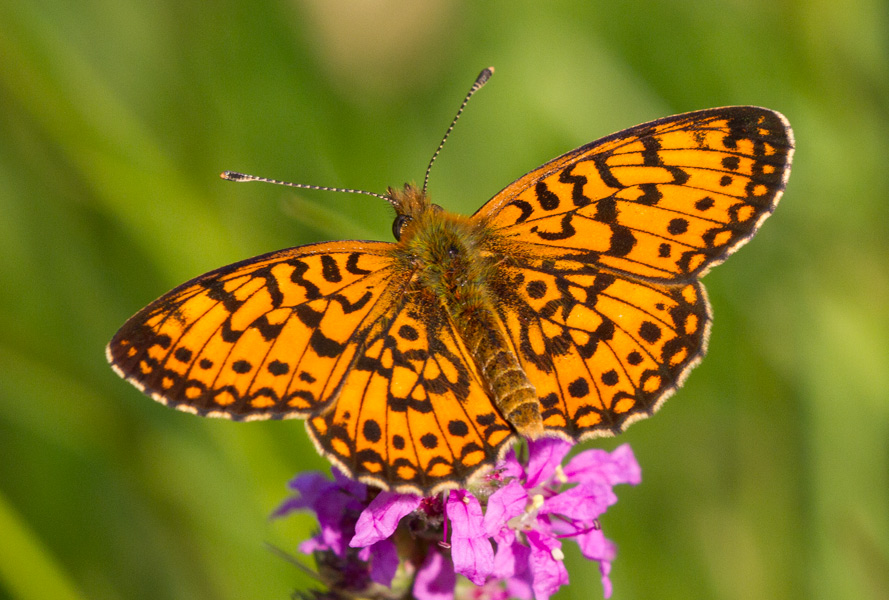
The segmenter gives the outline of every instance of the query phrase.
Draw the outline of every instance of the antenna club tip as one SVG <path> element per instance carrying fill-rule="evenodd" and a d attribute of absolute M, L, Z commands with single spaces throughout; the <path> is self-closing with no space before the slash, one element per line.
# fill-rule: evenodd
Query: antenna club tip
<path fill-rule="evenodd" d="M 477 77 L 475 85 L 479 87 L 487 82 L 494 73 L 494 67 L 487 67 L 481 71 L 478 77 Z"/>
<path fill-rule="evenodd" d="M 233 181 L 243 181 L 248 179 L 248 176 L 238 172 L 230 171 L 225 171 L 220 174 L 221 178 L 226 180 Z"/>

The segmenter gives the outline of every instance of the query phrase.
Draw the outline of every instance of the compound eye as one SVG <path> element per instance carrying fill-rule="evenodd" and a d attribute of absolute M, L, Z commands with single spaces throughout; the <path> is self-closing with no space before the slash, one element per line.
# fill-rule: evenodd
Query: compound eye
<path fill-rule="evenodd" d="M 396 217 L 393 223 L 393 234 L 396 240 L 400 241 L 402 233 L 405 227 L 412 221 L 412 217 L 408 215 L 401 214 Z"/>

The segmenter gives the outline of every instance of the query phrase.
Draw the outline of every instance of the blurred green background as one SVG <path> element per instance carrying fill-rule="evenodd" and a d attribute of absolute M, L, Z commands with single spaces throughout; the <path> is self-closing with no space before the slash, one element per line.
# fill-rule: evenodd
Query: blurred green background
<path fill-rule="evenodd" d="M 431 194 L 444 207 L 468 214 L 519 175 L 565 151 L 619 129 L 674 113 L 729 104 L 758 104 L 784 112 L 794 127 L 798 147 L 786 196 L 755 241 L 706 278 L 716 318 L 708 357 L 661 412 L 601 447 L 631 442 L 644 471 L 642 486 L 618 488 L 621 500 L 602 521 L 620 549 L 613 573 L 616 598 L 889 598 L 889 144 L 889 6 L 882 0 L 819 1 L 477 2 L 450 0 L 149 2 L 4 0 L 0 13 L 0 598 L 191 599 L 282 598 L 309 585 L 307 577 L 265 549 L 268 541 L 291 551 L 314 527 L 309 517 L 269 523 L 267 516 L 286 495 L 285 482 L 298 471 L 324 468 L 298 421 L 242 424 L 199 419 L 162 408 L 119 379 L 104 362 L 103 347 L 124 320 L 162 293 L 201 272 L 257 254 L 314 241 L 356 237 L 390 240 L 391 210 L 373 198 L 224 183 L 217 174 L 228 168 L 294 181 L 374 190 L 418 178 L 467 88 L 482 67 L 495 64 L 498 73 L 473 102 L 432 173 Z M 600 598 L 597 572 L 567 543 L 571 583 L 559 598 Z"/>

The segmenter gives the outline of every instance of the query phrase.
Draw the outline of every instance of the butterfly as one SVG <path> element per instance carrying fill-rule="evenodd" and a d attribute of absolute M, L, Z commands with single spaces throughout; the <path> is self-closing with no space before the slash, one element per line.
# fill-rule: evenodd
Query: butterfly
<path fill-rule="evenodd" d="M 712 315 L 700 278 L 749 240 L 775 208 L 788 179 L 794 141 L 788 121 L 774 110 L 735 105 L 670 116 L 621 131 L 568 152 L 515 180 L 469 217 L 451 213 L 430 202 L 426 189 L 407 184 L 382 196 L 395 207 L 394 242 L 342 241 L 311 244 L 269 253 L 212 271 L 171 290 L 132 317 L 109 342 L 106 356 L 117 373 L 146 394 L 168 406 L 198 415 L 248 421 L 275 418 L 302 418 L 319 452 L 351 477 L 383 489 L 427 495 L 465 485 L 492 466 L 517 439 L 556 436 L 572 440 L 614 435 L 653 413 L 679 387 L 706 350 Z M 484 70 L 458 112 L 489 76 Z M 261 179 L 226 171 L 225 179 Z"/>

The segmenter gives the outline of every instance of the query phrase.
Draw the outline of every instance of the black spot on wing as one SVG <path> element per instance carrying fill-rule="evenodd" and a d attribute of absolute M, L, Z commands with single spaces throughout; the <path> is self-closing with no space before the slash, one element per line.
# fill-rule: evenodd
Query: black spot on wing
<path fill-rule="evenodd" d="M 694 206 L 698 210 L 702 212 L 707 211 L 715 205 L 715 200 L 711 197 L 707 196 L 696 201 Z"/>
<path fill-rule="evenodd" d="M 259 331 L 259 332 L 266 341 L 273 340 L 279 336 L 284 326 L 284 322 L 273 324 L 269 322 L 267 315 L 262 315 L 253 322 L 251 326 Z"/>
<path fill-rule="evenodd" d="M 535 191 L 539 203 L 542 209 L 546 211 L 552 211 L 558 208 L 560 201 L 558 195 L 557 195 L 548 189 L 544 181 L 538 181 L 535 187 Z"/>
<path fill-rule="evenodd" d="M 372 419 L 369 419 L 364 422 L 363 429 L 363 434 L 366 440 L 372 443 L 378 442 L 382 436 L 382 432 L 380 426 L 376 420 Z"/>
<path fill-rule="evenodd" d="M 583 194 L 583 188 L 588 182 L 587 177 L 580 175 L 576 175 L 572 172 L 578 163 L 573 163 L 561 171 L 559 175 L 559 181 L 563 183 L 568 183 L 572 184 L 572 191 L 571 196 L 575 207 L 580 208 L 591 204 L 592 200 Z"/>
<path fill-rule="evenodd" d="M 617 221 L 618 213 L 616 200 L 612 197 L 600 199 L 596 204 L 596 210 L 593 216 L 593 219 L 600 222 L 608 224 L 613 224 Z"/>
<path fill-rule="evenodd" d="M 253 369 L 251 363 L 246 360 L 238 360 L 231 364 L 232 370 L 239 374 L 244 374 L 249 372 Z"/>
<path fill-rule="evenodd" d="M 451 420 L 448 424 L 448 431 L 451 435 L 459 437 L 464 437 L 468 435 L 469 431 L 468 427 L 465 421 L 459 420 Z"/>
<path fill-rule="evenodd" d="M 358 266 L 358 261 L 362 255 L 358 253 L 351 253 L 348 258 L 346 262 L 346 269 L 349 273 L 357 275 L 364 275 L 369 274 L 373 271 L 363 269 Z"/>
<path fill-rule="evenodd" d="M 667 229 L 668 233 L 672 235 L 680 235 L 686 233 L 689 226 L 689 221 L 683 218 L 673 218 L 669 223 Z"/>
<path fill-rule="evenodd" d="M 279 376 L 287 374 L 290 370 L 290 366 L 286 363 L 278 360 L 274 360 L 266 366 L 269 373 L 275 376 Z"/>
<path fill-rule="evenodd" d="M 572 237 L 576 234 L 576 231 L 571 221 L 572 221 L 574 214 L 573 212 L 567 212 L 562 217 L 560 223 L 560 229 L 557 231 L 542 231 L 536 226 L 532 227 L 531 231 L 535 233 L 539 237 L 546 240 L 553 241 L 568 239 Z"/>
<path fill-rule="evenodd" d="M 510 206 L 514 206 L 519 209 L 521 213 L 519 217 L 515 221 L 516 224 L 521 223 L 525 221 L 533 214 L 534 210 L 532 206 L 527 202 L 522 200 L 514 199 L 509 204 Z"/>
<path fill-rule="evenodd" d="M 320 298 L 321 294 L 317 285 L 305 278 L 305 274 L 309 271 L 309 266 L 306 262 L 299 260 L 294 260 L 289 262 L 294 268 L 290 278 L 293 283 L 303 288 L 307 300 L 312 300 Z"/>
<path fill-rule="evenodd" d="M 610 246 L 606 253 L 612 256 L 625 256 L 629 254 L 637 244 L 637 239 L 628 227 L 615 224 L 611 226 L 612 232 L 610 242 Z"/>
<path fill-rule="evenodd" d="M 315 329 L 310 338 L 309 345 L 316 354 L 321 357 L 337 357 L 342 353 L 345 347 L 344 345 L 324 335 L 319 329 Z"/>
<path fill-rule="evenodd" d="M 294 312 L 301 323 L 308 327 L 313 329 L 318 327 L 324 314 L 324 311 L 315 310 L 306 303 L 302 303 L 294 307 Z"/>
<path fill-rule="evenodd" d="M 321 255 L 322 275 L 325 280 L 332 283 L 338 283 L 342 281 L 342 275 L 336 260 L 331 255 Z"/>
<path fill-rule="evenodd" d="M 590 392 L 589 381 L 582 377 L 580 377 L 569 384 L 568 388 L 568 392 L 571 397 L 578 398 L 586 397 Z"/>
<path fill-rule="evenodd" d="M 354 302 L 350 302 L 343 294 L 336 294 L 331 297 L 331 300 L 337 302 L 341 306 L 344 313 L 348 314 L 362 309 L 372 300 L 373 296 L 370 291 L 366 291 L 359 299 Z"/>

